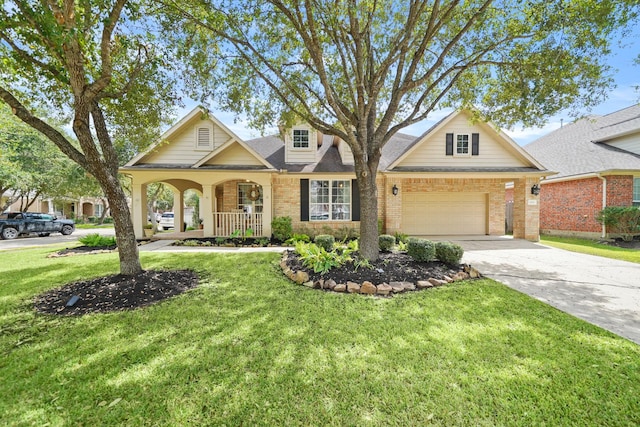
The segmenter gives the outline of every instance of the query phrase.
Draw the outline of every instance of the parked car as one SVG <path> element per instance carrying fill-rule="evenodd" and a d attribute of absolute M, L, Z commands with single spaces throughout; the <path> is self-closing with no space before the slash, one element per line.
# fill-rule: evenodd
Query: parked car
<path fill-rule="evenodd" d="M 20 235 L 24 235 L 32 233 L 37 234 L 42 237 L 47 236 L 53 232 L 58 232 L 64 235 L 69 235 L 73 233 L 75 229 L 75 225 L 72 220 L 60 219 L 50 214 L 26 212 L 12 212 L 0 215 L 0 237 L 3 239 L 15 239 Z"/>
<path fill-rule="evenodd" d="M 164 213 L 163 213 L 158 222 L 158 230 L 174 229 L 174 213 L 172 212 L 166 212 Z"/>

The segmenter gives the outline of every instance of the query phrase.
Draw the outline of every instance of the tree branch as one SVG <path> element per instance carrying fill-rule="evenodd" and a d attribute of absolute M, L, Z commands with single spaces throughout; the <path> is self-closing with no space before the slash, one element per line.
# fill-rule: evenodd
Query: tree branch
<path fill-rule="evenodd" d="M 0 97 L 5 103 L 11 107 L 13 112 L 17 117 L 30 126 L 39 131 L 52 141 L 61 151 L 78 164 L 87 170 L 89 165 L 84 155 L 80 152 L 57 130 L 45 122 L 35 116 L 30 112 L 8 91 L 4 87 L 0 86 Z"/>

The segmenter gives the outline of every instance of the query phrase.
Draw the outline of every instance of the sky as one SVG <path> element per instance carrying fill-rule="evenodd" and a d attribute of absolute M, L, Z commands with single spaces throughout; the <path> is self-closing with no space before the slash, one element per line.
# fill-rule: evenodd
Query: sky
<path fill-rule="evenodd" d="M 589 111 L 582 111 L 582 115 L 592 114 L 605 115 L 631 106 L 640 102 L 640 74 L 640 65 L 634 62 L 640 58 L 640 27 L 636 27 L 631 33 L 624 38 L 625 47 L 620 47 L 616 40 L 608 63 L 614 70 L 613 76 L 616 86 L 608 95 L 606 100 Z M 549 133 L 574 120 L 567 110 L 555 116 L 549 118 L 544 126 L 540 128 L 525 128 L 521 126 L 510 129 L 503 129 L 516 143 L 523 146 Z M 211 113 L 241 138 L 247 140 L 260 137 L 260 132 L 246 126 L 246 122 L 234 114 L 218 110 L 213 106 Z M 418 136 L 425 132 L 434 124 L 451 112 L 451 110 L 440 110 L 435 112 L 426 120 L 401 130 L 402 133 Z M 184 108 L 178 111 L 178 118 L 183 117 L 197 105 L 194 101 L 187 101 Z M 276 126 L 266 134 L 278 133 Z"/>

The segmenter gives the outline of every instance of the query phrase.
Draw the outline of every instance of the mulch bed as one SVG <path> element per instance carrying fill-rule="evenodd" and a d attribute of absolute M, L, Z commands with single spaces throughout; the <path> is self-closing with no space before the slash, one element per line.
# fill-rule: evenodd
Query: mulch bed
<path fill-rule="evenodd" d="M 112 245 L 114 246 L 102 246 L 94 247 L 84 246 L 80 246 L 72 248 L 67 248 L 56 252 L 49 255 L 49 257 L 62 257 L 76 255 L 94 254 L 101 253 L 110 252 L 116 250 L 118 246 Z"/>
<path fill-rule="evenodd" d="M 604 241 L 598 242 L 607 245 L 623 248 L 632 249 L 636 249 L 640 250 L 640 236 L 635 236 L 633 240 L 629 241 L 625 241 L 620 238 L 617 238 L 611 241 Z"/>
<path fill-rule="evenodd" d="M 337 283 L 346 283 L 350 281 L 360 283 L 367 281 L 375 284 L 397 282 L 414 282 L 431 278 L 441 278 L 446 275 L 451 276 L 461 270 L 461 266 L 449 266 L 438 261 L 430 262 L 418 262 L 405 253 L 381 252 L 379 259 L 371 263 L 371 268 L 361 267 L 357 268 L 353 262 L 349 262 L 339 268 L 335 268 L 323 275 L 303 266 L 301 261 L 293 251 L 288 251 L 287 264 L 292 270 L 297 271 L 301 270 L 307 272 L 311 281 L 332 279 Z"/>
<path fill-rule="evenodd" d="M 50 314 L 65 315 L 82 315 L 90 313 L 100 313 L 126 310 L 130 310 L 149 305 L 182 293 L 198 286 L 198 277 L 194 271 L 186 270 L 158 271 L 150 270 L 134 276 L 114 275 L 76 282 L 52 290 L 38 296 L 35 300 L 35 307 L 38 312 Z M 80 297 L 74 305 L 67 308 L 67 304 L 74 295 Z"/>

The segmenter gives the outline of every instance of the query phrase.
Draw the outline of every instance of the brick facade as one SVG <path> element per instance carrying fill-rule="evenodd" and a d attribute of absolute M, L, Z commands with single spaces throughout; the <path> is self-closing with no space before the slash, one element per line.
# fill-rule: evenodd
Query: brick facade
<path fill-rule="evenodd" d="M 600 178 L 594 177 L 586 179 L 549 183 L 542 186 L 540 196 L 541 203 L 540 220 L 540 230 L 546 234 L 561 234 L 594 237 L 600 236 L 602 232 L 602 226 L 596 219 L 598 213 L 603 207 L 602 200 L 603 182 Z M 606 206 L 632 206 L 633 190 L 633 176 L 606 176 Z"/>
<path fill-rule="evenodd" d="M 402 194 L 416 192 L 463 192 L 488 193 L 488 235 L 503 235 L 505 231 L 505 179 L 469 179 L 455 178 L 451 179 L 439 178 L 411 178 L 389 177 L 387 184 L 387 214 L 385 220 L 386 233 L 402 232 Z M 400 190 L 399 196 L 392 196 L 391 189 L 395 183 Z"/>
<path fill-rule="evenodd" d="M 391 176 L 379 175 L 377 179 L 378 187 L 378 216 L 382 221 L 383 233 L 402 232 L 402 193 L 407 192 L 483 192 L 488 194 L 488 235 L 503 235 L 505 231 L 505 179 L 449 179 L 405 178 L 397 176 Z M 346 227 L 355 229 L 359 229 L 359 222 L 349 221 L 300 221 L 300 176 L 276 175 L 273 178 L 273 199 L 274 217 L 287 216 L 291 217 L 294 230 L 311 229 L 320 232 L 324 228 L 338 229 Z M 400 190 L 398 196 L 393 196 L 392 189 L 395 184 Z M 527 233 L 528 239 L 537 240 L 537 226 L 534 237 Z"/>

